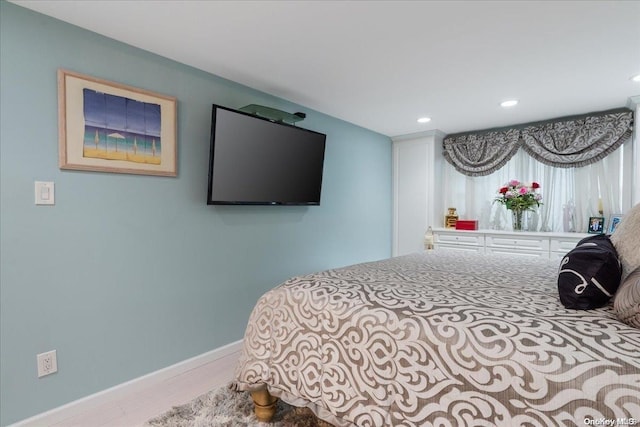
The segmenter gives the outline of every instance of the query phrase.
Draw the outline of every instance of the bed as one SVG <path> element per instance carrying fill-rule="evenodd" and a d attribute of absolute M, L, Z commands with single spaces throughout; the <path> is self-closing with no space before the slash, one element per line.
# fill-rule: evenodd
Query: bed
<path fill-rule="evenodd" d="M 338 427 L 357 426 L 512 426 L 597 425 L 598 420 L 610 420 L 631 425 L 640 421 L 640 330 L 617 320 L 612 304 L 593 310 L 568 310 L 559 302 L 557 284 L 558 262 L 496 255 L 483 255 L 440 249 L 294 277 L 263 295 L 253 310 L 246 330 L 242 355 L 235 373 L 234 388 L 252 393 L 258 417 L 263 421 L 269 420 L 276 397 L 296 407 L 309 407 L 319 418 Z"/>

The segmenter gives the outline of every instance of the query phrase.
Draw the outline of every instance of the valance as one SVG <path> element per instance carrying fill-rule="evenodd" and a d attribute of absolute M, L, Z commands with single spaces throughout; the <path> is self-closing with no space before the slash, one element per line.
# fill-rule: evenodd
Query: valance
<path fill-rule="evenodd" d="M 618 148 L 632 135 L 633 111 L 624 108 L 531 123 L 517 125 L 507 128 L 494 129 L 456 134 L 445 137 L 443 142 L 444 156 L 458 171 L 468 176 L 480 176 L 489 175 L 503 166 L 522 147 L 527 153 L 540 162 L 553 166 L 566 168 L 584 166 L 597 162 Z"/>
<path fill-rule="evenodd" d="M 615 150 L 632 135 L 633 112 L 628 110 L 603 114 L 593 114 L 582 118 L 571 120 L 561 120 L 525 127 L 521 133 L 524 150 L 535 159 L 547 165 L 564 168 L 585 166 L 597 162 Z"/>
<path fill-rule="evenodd" d="M 491 131 L 479 134 L 471 133 L 445 138 L 443 142 L 445 158 L 460 172 L 470 176 L 480 176 L 489 175 L 503 166 L 514 156 L 519 146 L 520 131 L 514 129 L 509 129 L 505 131 Z"/>

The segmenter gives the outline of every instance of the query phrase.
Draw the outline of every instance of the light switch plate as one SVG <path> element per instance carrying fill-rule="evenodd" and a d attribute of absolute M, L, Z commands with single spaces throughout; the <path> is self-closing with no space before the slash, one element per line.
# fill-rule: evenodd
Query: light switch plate
<path fill-rule="evenodd" d="M 35 205 L 55 205 L 54 190 L 54 182 L 49 182 L 35 181 Z"/>

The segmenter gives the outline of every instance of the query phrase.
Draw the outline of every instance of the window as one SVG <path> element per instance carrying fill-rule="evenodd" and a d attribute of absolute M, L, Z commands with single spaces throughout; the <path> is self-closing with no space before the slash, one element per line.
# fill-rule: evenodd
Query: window
<path fill-rule="evenodd" d="M 471 177 L 461 174 L 449 162 L 444 162 L 444 199 L 445 207 L 456 207 L 461 219 L 478 219 L 480 229 L 511 229 L 511 214 L 502 205 L 492 202 L 499 188 L 512 178 L 527 182 L 536 181 L 541 185 L 542 205 L 532 217 L 533 231 L 569 231 L 586 232 L 589 216 L 597 216 L 600 203 L 607 219 L 630 205 L 632 174 L 631 166 L 632 140 L 630 139 L 618 149 L 600 161 L 587 166 L 576 168 L 559 168 L 546 165 L 535 160 L 521 149 L 501 168 L 487 176 Z"/>

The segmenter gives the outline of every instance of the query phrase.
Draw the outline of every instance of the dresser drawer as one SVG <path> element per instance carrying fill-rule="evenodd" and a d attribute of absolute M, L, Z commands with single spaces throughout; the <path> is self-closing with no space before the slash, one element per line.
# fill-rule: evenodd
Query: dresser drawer
<path fill-rule="evenodd" d="M 457 233 L 435 233 L 435 243 L 458 245 L 480 246 L 484 246 L 484 236 L 482 235 L 468 233 L 462 232 Z"/>
<path fill-rule="evenodd" d="M 450 244 L 436 243 L 435 248 L 438 249 L 440 248 L 445 249 L 452 250 L 469 252 L 484 253 L 485 251 L 484 246 L 471 245 L 459 244 Z"/>
<path fill-rule="evenodd" d="M 557 252 L 562 252 L 566 253 L 573 249 L 576 245 L 582 238 L 578 238 L 576 239 L 551 239 L 550 244 L 550 250 Z"/>
<path fill-rule="evenodd" d="M 507 236 L 489 235 L 486 238 L 486 244 L 488 248 L 515 249 L 522 249 L 549 252 L 549 239 L 545 237 L 525 236 L 511 235 Z"/>

